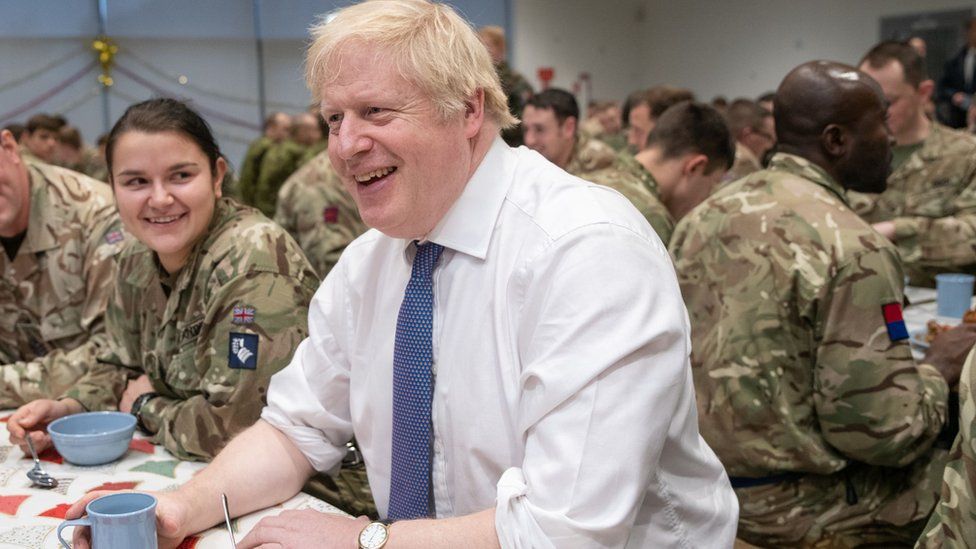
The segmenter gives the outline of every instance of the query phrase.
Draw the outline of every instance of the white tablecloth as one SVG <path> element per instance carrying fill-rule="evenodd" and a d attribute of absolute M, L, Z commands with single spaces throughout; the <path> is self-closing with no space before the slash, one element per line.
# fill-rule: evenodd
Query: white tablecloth
<path fill-rule="evenodd" d="M 937 316 L 936 290 L 930 288 L 906 287 L 905 294 L 911 303 L 904 310 L 904 319 L 909 333 L 917 336 L 912 339 L 924 341 L 924 336 L 927 331 L 926 323 L 933 319 L 942 324 L 955 325 L 959 323 L 961 319 Z M 913 353 L 916 359 L 921 359 L 924 355 L 924 349 L 913 344 Z M 970 306 L 976 305 L 976 298 L 975 296 Z"/>
<path fill-rule="evenodd" d="M 42 466 L 60 482 L 57 488 L 47 490 L 32 487 L 25 473 L 33 467 L 33 460 L 10 443 L 5 421 L 13 411 L 0 411 L 0 548 L 34 548 L 55 549 L 61 547 L 57 540 L 56 530 L 70 504 L 92 490 L 117 490 L 162 491 L 174 489 L 204 467 L 205 463 L 180 461 L 162 447 L 153 445 L 137 433 L 127 454 L 118 461 L 103 466 L 81 467 L 68 464 L 52 449 L 41 454 Z M 300 494 L 281 505 L 236 519 L 232 523 L 238 542 L 262 517 L 276 514 L 286 509 L 313 509 L 324 512 L 343 513 L 334 507 L 306 494 Z M 232 547 L 225 527 L 220 527 L 187 539 L 181 547 L 187 549 L 223 549 Z M 213 494 L 213 505 L 220 508 L 220 494 Z M 69 537 L 72 529 L 65 529 L 64 534 Z"/>

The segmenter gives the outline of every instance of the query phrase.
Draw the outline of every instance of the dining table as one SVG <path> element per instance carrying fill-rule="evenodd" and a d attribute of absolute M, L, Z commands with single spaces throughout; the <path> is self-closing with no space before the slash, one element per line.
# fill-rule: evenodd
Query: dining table
<path fill-rule="evenodd" d="M 42 452 L 39 458 L 45 470 L 58 480 L 58 485 L 50 489 L 34 487 L 26 474 L 35 465 L 32 458 L 10 443 L 6 423 L 14 410 L 0 411 L 0 549 L 15 548 L 57 549 L 61 547 L 55 532 L 70 505 L 89 492 L 97 490 L 128 490 L 162 492 L 174 490 L 206 466 L 204 462 L 179 460 L 164 448 L 154 444 L 137 431 L 123 457 L 110 463 L 94 466 L 79 466 L 66 462 L 52 446 Z M 284 503 L 231 520 L 231 526 L 238 542 L 264 517 L 278 514 L 285 510 L 311 510 L 345 515 L 339 509 L 305 493 L 300 493 Z M 233 547 L 226 526 L 222 523 L 213 528 L 185 539 L 180 549 L 225 549 Z M 214 493 L 212 502 L 217 509 L 221 507 L 221 494 Z M 65 539 L 70 539 L 71 529 L 64 529 Z"/>
<path fill-rule="evenodd" d="M 909 334 L 912 347 L 913 356 L 918 360 L 922 359 L 928 346 L 924 339 L 927 332 L 927 323 L 932 320 L 944 325 L 956 325 L 962 322 L 960 318 L 945 317 L 937 314 L 937 291 L 933 288 L 907 286 L 904 292 L 908 302 L 903 312 L 903 317 Z M 970 307 L 976 306 L 976 296 L 971 300 Z"/>

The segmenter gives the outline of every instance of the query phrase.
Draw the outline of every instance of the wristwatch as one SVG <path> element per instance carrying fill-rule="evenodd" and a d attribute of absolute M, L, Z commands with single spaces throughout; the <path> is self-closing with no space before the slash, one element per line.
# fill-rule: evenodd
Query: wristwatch
<path fill-rule="evenodd" d="M 159 396 L 158 393 L 152 392 L 148 392 L 140 395 L 134 401 L 131 408 L 130 413 L 136 417 L 137 421 L 137 425 L 143 433 L 149 434 L 144 423 L 141 415 L 142 409 L 147 402 L 153 398 Z"/>
<path fill-rule="evenodd" d="M 382 522 L 373 521 L 366 525 L 359 534 L 359 549 L 379 549 L 385 546 L 389 538 L 389 529 L 388 525 Z"/>

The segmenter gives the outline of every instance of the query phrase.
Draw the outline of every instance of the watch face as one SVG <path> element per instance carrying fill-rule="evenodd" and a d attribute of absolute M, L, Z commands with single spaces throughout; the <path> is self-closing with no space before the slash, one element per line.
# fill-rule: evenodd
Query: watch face
<path fill-rule="evenodd" d="M 359 538 L 360 547 L 367 549 L 374 549 L 382 547 L 387 540 L 388 536 L 387 527 L 383 524 L 378 522 L 374 522 L 367 525 L 361 532 Z"/>

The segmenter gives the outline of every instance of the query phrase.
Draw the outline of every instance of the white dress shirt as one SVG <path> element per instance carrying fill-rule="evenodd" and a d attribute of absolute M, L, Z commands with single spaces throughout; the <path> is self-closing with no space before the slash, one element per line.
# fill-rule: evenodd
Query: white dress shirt
<path fill-rule="evenodd" d="M 637 210 L 616 191 L 572 177 L 527 148 L 512 149 L 497 139 L 456 202 L 427 239 L 446 247 L 434 272 L 433 345 L 436 377 L 432 407 L 433 443 L 432 480 L 437 516 L 450 517 L 495 508 L 497 533 L 503 548 L 556 547 L 732 547 L 739 508 L 722 465 L 700 436 L 689 359 L 689 329 L 687 317 L 667 250 Z M 336 469 L 345 452 L 344 443 L 355 434 L 365 459 L 371 487 L 380 515 L 387 515 L 391 475 L 392 371 L 396 317 L 410 273 L 415 245 L 371 230 L 349 246 L 312 301 L 309 317 L 310 335 L 298 348 L 290 365 L 272 378 L 263 418 L 289 436 L 319 472 Z"/>

